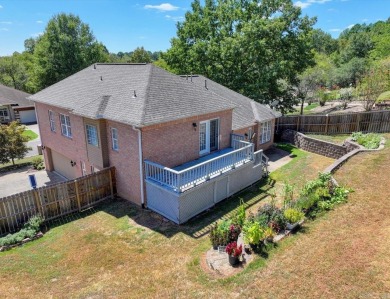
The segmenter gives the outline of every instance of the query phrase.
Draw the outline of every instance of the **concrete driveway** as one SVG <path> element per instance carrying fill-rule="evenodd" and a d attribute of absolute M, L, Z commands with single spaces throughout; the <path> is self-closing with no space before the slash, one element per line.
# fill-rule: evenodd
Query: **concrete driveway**
<path fill-rule="evenodd" d="M 4 173 L 0 173 L 0 198 L 17 193 L 25 191 L 32 189 L 31 188 L 29 180 L 29 175 L 34 174 L 36 178 L 38 188 L 39 187 L 46 186 L 65 181 L 67 181 L 62 177 L 53 172 L 48 172 L 45 170 L 38 171 L 31 169 L 30 170 L 31 166 L 27 166 L 19 169 Z"/>
<path fill-rule="evenodd" d="M 29 130 L 30 130 L 34 132 L 38 135 L 38 138 L 28 142 L 27 145 L 32 148 L 27 154 L 26 157 L 29 157 L 38 155 L 38 153 L 37 146 L 41 144 L 41 140 L 39 134 L 39 129 L 38 124 L 35 124 L 31 125 L 26 125 L 28 131 Z"/>

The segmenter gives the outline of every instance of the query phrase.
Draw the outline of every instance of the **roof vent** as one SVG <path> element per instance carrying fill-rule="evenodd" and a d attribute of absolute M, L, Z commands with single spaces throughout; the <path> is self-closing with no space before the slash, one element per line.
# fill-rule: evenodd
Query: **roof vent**
<path fill-rule="evenodd" d="M 94 69 L 96 69 L 96 64 L 94 64 Z"/>
<path fill-rule="evenodd" d="M 205 88 L 208 89 L 207 84 L 207 80 L 205 80 Z"/>
<path fill-rule="evenodd" d="M 135 89 L 132 97 L 132 98 L 136 98 L 137 97 L 136 92 L 136 91 Z"/>
<path fill-rule="evenodd" d="M 103 81 L 103 77 L 101 75 L 100 77 L 100 81 Z"/>
<path fill-rule="evenodd" d="M 192 73 L 191 75 L 191 83 L 192 81 Z"/>

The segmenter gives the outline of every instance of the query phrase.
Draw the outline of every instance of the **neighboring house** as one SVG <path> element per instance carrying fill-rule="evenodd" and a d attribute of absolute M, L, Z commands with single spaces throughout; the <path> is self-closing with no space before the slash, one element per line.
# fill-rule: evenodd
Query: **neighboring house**
<path fill-rule="evenodd" d="M 71 179 L 97 171 L 109 166 L 115 166 L 118 195 L 135 203 L 152 209 L 178 223 L 182 223 L 221 200 L 259 180 L 263 172 L 263 156 L 262 149 L 271 146 L 273 138 L 274 121 L 280 114 L 201 76 L 183 77 L 174 75 L 151 64 L 95 64 L 29 97 L 35 102 L 47 169 Z"/>
<path fill-rule="evenodd" d="M 8 123 L 14 121 L 18 121 L 23 124 L 36 123 L 36 117 L 34 103 L 26 98 L 30 96 L 30 94 L 5 86 L 0 84 L 0 123 Z"/>

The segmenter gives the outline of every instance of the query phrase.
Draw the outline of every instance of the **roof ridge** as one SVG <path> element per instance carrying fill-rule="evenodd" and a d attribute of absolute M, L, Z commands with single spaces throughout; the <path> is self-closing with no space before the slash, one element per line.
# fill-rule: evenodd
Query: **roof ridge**
<path fill-rule="evenodd" d="M 150 70 L 149 73 L 146 90 L 145 91 L 145 98 L 143 102 L 143 104 L 141 108 L 142 114 L 141 113 L 140 125 L 143 125 L 145 120 L 147 103 L 149 102 L 149 94 L 151 86 L 152 76 L 154 69 L 155 66 L 152 64 L 150 64 L 149 67 Z"/>

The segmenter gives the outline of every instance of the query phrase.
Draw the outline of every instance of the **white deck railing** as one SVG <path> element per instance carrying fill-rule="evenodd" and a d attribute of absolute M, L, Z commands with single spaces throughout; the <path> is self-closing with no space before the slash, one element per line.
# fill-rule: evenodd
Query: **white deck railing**
<path fill-rule="evenodd" d="M 144 161 L 145 165 L 145 173 L 146 179 L 154 181 L 171 189 L 178 193 L 183 192 L 199 184 L 230 170 L 240 166 L 254 159 L 254 144 L 243 141 L 239 141 L 241 147 L 233 151 L 201 163 L 180 171 L 175 170 L 147 160 Z"/>

